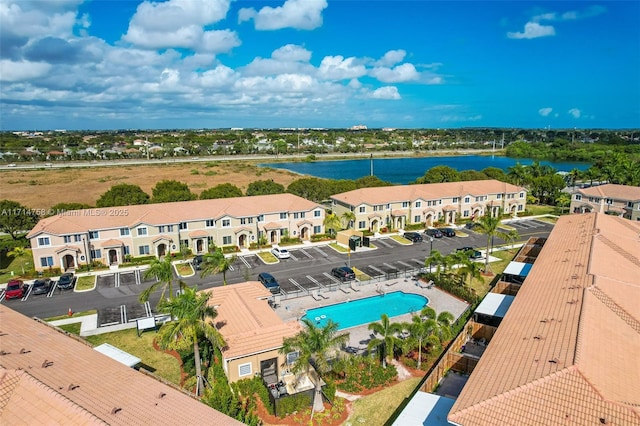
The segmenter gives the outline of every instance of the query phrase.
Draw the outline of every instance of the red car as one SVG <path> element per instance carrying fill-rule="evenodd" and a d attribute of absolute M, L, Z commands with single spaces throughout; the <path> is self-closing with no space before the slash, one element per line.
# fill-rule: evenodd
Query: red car
<path fill-rule="evenodd" d="M 5 293 L 5 299 L 23 298 L 25 290 L 25 286 L 22 281 L 17 279 L 13 279 L 8 282 Z"/>

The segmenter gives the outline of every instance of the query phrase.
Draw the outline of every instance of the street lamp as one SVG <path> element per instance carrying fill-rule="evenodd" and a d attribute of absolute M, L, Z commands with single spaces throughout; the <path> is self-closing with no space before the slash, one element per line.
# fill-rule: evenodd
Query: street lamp
<path fill-rule="evenodd" d="M 430 259 L 433 252 L 433 245 L 434 239 L 433 237 L 429 237 L 430 243 Z M 430 262 L 429 272 L 432 273 L 432 263 Z"/>

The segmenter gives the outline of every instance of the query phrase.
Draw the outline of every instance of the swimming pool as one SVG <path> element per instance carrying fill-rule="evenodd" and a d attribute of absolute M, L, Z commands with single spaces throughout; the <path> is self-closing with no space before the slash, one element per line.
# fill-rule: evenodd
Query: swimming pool
<path fill-rule="evenodd" d="M 391 317 L 419 311 L 430 301 L 425 297 L 417 294 L 412 294 L 399 291 L 381 295 L 327 306 L 308 310 L 303 318 L 307 318 L 313 321 L 320 327 L 324 326 L 330 319 L 339 324 L 339 330 L 379 321 L 382 314 L 386 314 Z"/>

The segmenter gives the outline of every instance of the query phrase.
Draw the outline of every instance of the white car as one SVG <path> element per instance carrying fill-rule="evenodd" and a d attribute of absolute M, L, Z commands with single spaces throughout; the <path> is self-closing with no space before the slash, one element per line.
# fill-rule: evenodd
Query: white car
<path fill-rule="evenodd" d="M 281 259 L 285 259 L 290 258 L 290 254 L 287 249 L 277 247 L 273 247 L 275 248 L 272 248 L 271 252 L 276 258 Z"/>
<path fill-rule="evenodd" d="M 7 167 L 14 168 L 12 167 L 16 167 L 18 166 L 14 163 L 10 163 L 12 164 L 8 164 Z"/>

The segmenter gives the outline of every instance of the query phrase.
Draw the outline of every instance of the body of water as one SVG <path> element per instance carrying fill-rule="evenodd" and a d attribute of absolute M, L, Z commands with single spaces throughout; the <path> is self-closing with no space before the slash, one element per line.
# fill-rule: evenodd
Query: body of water
<path fill-rule="evenodd" d="M 354 180 L 371 174 L 371 166 L 373 162 L 373 174 L 382 180 L 397 184 L 408 184 L 423 176 L 430 168 L 441 165 L 448 166 L 459 171 L 466 170 L 475 170 L 480 171 L 488 167 L 495 167 L 506 171 L 516 164 L 529 165 L 536 161 L 531 159 L 517 159 L 500 156 L 457 156 L 402 158 L 376 158 L 372 161 L 368 158 L 352 160 L 276 163 L 266 163 L 259 166 L 290 170 L 300 174 L 332 179 L 345 179 Z M 558 170 L 567 172 L 575 168 L 579 170 L 585 170 L 590 167 L 590 163 L 539 161 L 543 165 L 549 165 Z"/>
<path fill-rule="evenodd" d="M 382 314 L 387 314 L 390 318 L 396 316 L 414 312 L 419 312 L 429 302 L 426 297 L 416 294 L 411 294 L 398 291 L 385 294 L 347 302 L 340 303 L 319 308 L 309 309 L 303 318 L 307 318 L 316 323 L 318 327 L 323 327 L 330 319 L 337 324 L 340 330 L 374 322 L 379 321 Z"/>

